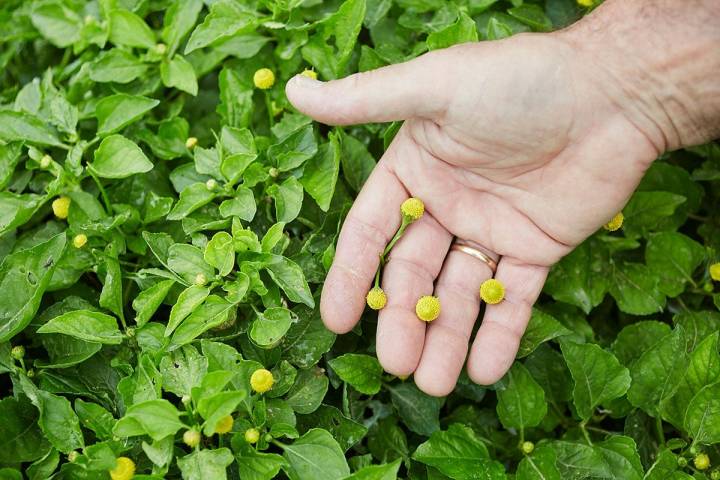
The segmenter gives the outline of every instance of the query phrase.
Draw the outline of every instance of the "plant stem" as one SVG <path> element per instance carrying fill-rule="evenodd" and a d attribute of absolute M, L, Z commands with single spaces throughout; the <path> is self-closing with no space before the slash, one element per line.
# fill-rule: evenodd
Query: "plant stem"
<path fill-rule="evenodd" d="M 103 203 L 105 204 L 106 211 L 108 215 L 112 215 L 112 208 L 110 203 L 109 198 L 105 190 L 97 176 L 89 169 L 86 170 L 95 182 L 100 192 L 103 199 Z"/>
<path fill-rule="evenodd" d="M 661 446 L 664 446 L 666 442 L 662 423 L 662 419 L 658 416 L 656 419 L 656 427 L 659 439 L 661 443 Z"/>
<path fill-rule="evenodd" d="M 587 431 L 586 426 L 587 421 L 582 421 L 579 425 L 579 426 L 584 437 L 589 446 L 593 446 L 593 444 Z"/>

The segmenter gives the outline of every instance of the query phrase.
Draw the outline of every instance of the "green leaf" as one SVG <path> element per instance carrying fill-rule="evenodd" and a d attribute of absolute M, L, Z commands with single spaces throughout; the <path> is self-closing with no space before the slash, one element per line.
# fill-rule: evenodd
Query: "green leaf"
<path fill-rule="evenodd" d="M 163 389 L 173 393 L 179 397 L 186 395 L 190 395 L 192 388 L 200 384 L 208 369 L 208 359 L 200 355 L 193 345 L 186 345 L 165 355 L 160 362 L 159 368 L 163 378 Z"/>
<path fill-rule="evenodd" d="M 87 342 L 106 344 L 122 344 L 123 336 L 118 327 L 117 321 L 114 317 L 98 312 L 87 310 L 77 310 L 63 314 L 52 319 L 38 329 L 37 333 L 56 333 L 71 336 Z"/>
<path fill-rule="evenodd" d="M 186 317 L 205 301 L 210 292 L 210 289 L 201 285 L 192 285 L 179 294 L 177 300 L 171 310 L 169 318 L 165 332 L 165 336 L 169 336 Z"/>
<path fill-rule="evenodd" d="M 703 387 L 695 394 L 687 407 L 684 420 L 685 429 L 693 440 L 694 443 L 707 444 L 720 443 L 720 382 Z"/>
<path fill-rule="evenodd" d="M 89 64 L 89 76 L 91 80 L 101 83 L 108 83 L 112 82 L 125 84 L 143 76 L 148 69 L 147 65 L 131 53 L 120 49 L 115 48 L 108 51 L 102 52 L 95 61 Z"/>
<path fill-rule="evenodd" d="M 509 15 L 532 28 L 536 31 L 550 31 L 552 28 L 552 23 L 540 6 L 526 3 L 506 10 Z"/>
<path fill-rule="evenodd" d="M 198 84 L 196 74 L 191 64 L 180 55 L 178 54 L 168 61 L 163 61 L 160 66 L 161 79 L 166 87 L 172 88 L 176 88 L 191 95 L 196 96 L 198 92 Z"/>
<path fill-rule="evenodd" d="M 319 361 L 323 354 L 330 350 L 337 336 L 325 327 L 320 317 L 319 308 L 311 309 L 305 306 L 300 306 L 292 310 L 298 315 L 299 320 L 293 324 L 283 339 L 281 345 L 284 357 L 300 368 L 308 368 L 314 365 Z"/>
<path fill-rule="evenodd" d="M 282 467 L 286 465 L 286 461 L 282 456 L 272 453 L 264 453 L 256 451 L 254 448 L 242 446 L 236 452 L 237 466 L 240 478 L 250 480 L 270 480 L 276 476 Z"/>
<path fill-rule="evenodd" d="M 535 448 L 531 455 L 527 455 L 519 462 L 516 474 L 516 480 L 562 480 L 560 473 L 556 465 L 557 456 L 554 450 L 546 444 L 542 444 Z"/>
<path fill-rule="evenodd" d="M 44 292 L 50 281 L 55 268 L 63 253 L 66 239 L 64 233 L 52 237 L 47 241 L 25 250 L 21 250 L 5 257 L 0 266 L 0 325 L 0 342 L 8 341 L 25 328 L 37 311 Z"/>
<path fill-rule="evenodd" d="M 498 398 L 497 409 L 498 416 L 503 425 L 507 428 L 522 428 L 538 426 L 547 413 L 547 406 L 543 389 L 537 384 L 528 371 L 521 363 L 515 362 L 504 378 L 496 384 L 496 393 Z"/>
<path fill-rule="evenodd" d="M 126 126 L 136 121 L 159 104 L 158 100 L 140 96 L 135 96 L 124 94 L 118 94 L 105 97 L 98 102 L 95 108 L 95 114 L 98 120 L 98 136 L 105 136 L 119 131 Z M 114 178 L 124 178 L 122 177 L 111 177 Z"/>
<path fill-rule="evenodd" d="M 275 200 L 275 207 L 277 222 L 289 223 L 297 217 L 301 209 L 303 197 L 303 189 L 301 184 L 294 177 L 290 177 L 281 184 L 273 184 L 267 189 L 267 193 Z"/>
<path fill-rule="evenodd" d="M 218 326 L 226 322 L 231 314 L 234 314 L 233 305 L 222 298 L 215 295 L 210 295 L 201 306 L 194 310 L 175 330 L 172 336 L 172 344 L 176 346 L 184 345 L 191 342 L 200 335 L 210 329 Z"/>
<path fill-rule="evenodd" d="M 661 403 L 673 395 L 686 371 L 688 362 L 685 333 L 682 327 L 676 327 L 674 331 L 661 339 L 634 362 L 630 370 L 632 383 L 627 393 L 628 399 L 634 406 L 641 408 L 652 416 L 658 416 Z"/>
<path fill-rule="evenodd" d="M 557 320 L 552 316 L 537 309 L 533 309 L 530 321 L 521 340 L 517 358 L 522 358 L 533 352 L 539 345 L 552 339 L 571 334 L 572 332 L 566 328 Z"/>
<path fill-rule="evenodd" d="M 456 44 L 471 42 L 475 42 L 479 39 L 475 21 L 465 13 L 461 12 L 456 22 L 439 31 L 430 33 L 427 38 L 426 42 L 429 50 L 434 50 L 446 48 Z"/>
<path fill-rule="evenodd" d="M 645 265 L 633 263 L 619 263 L 614 265 L 610 287 L 610 292 L 623 312 L 635 315 L 646 315 L 662 311 L 665 305 L 666 299 L 659 286 L 659 280 Z"/>
<path fill-rule="evenodd" d="M 186 55 L 193 51 L 207 46 L 219 40 L 225 39 L 229 37 L 250 29 L 254 26 L 255 17 L 241 8 L 239 4 L 230 0 L 221 0 L 212 4 L 210 12 L 205 18 L 203 22 L 195 28 L 190 37 L 185 48 Z"/>
<path fill-rule="evenodd" d="M 278 344 L 289 329 L 292 323 L 292 319 L 290 311 L 285 308 L 279 307 L 274 307 L 266 310 L 262 313 L 258 312 L 257 316 L 250 327 L 249 336 L 259 347 L 271 348 Z"/>
<path fill-rule="evenodd" d="M 135 143 L 121 135 L 116 134 L 105 137 L 96 151 L 95 150 L 93 163 L 88 165 L 91 171 L 100 177 L 105 178 L 120 179 L 141 173 L 146 173 L 153 169 L 153 163 L 148 159 L 140 148 Z"/>
<path fill-rule="evenodd" d="M 233 239 L 229 233 L 223 231 L 215 234 L 205 247 L 204 256 L 204 261 L 218 269 L 220 276 L 225 276 L 229 274 L 235 265 L 235 255 Z"/>
<path fill-rule="evenodd" d="M 164 27 L 161 33 L 161 37 L 168 47 L 168 56 L 173 56 L 185 36 L 191 31 L 195 24 L 199 14 L 203 6 L 202 0 L 173 0 L 164 17 Z"/>
<path fill-rule="evenodd" d="M 0 400 L 0 432 L 6 440 L 3 448 L 0 452 L 0 461 L 5 463 L 22 462 L 30 462 L 40 458 L 46 453 L 50 445 L 37 424 L 38 418 L 38 411 L 23 397 L 19 399 L 9 396 Z"/>
<path fill-rule="evenodd" d="M 627 326 L 620 331 L 612 345 L 612 351 L 621 363 L 627 367 L 631 367 L 636 360 L 644 353 L 652 347 L 663 337 L 671 333 L 671 328 L 668 324 L 656 321 L 640 321 Z"/>
<path fill-rule="evenodd" d="M 675 425 L 678 429 L 682 429 L 687 408 L 692 398 L 704 387 L 720 381 L 720 356 L 718 352 L 718 331 L 704 339 L 692 353 L 689 360 L 688 367 L 674 394 L 662 402 L 661 409 L 663 418 Z"/>
<path fill-rule="evenodd" d="M 109 39 L 113 44 L 132 47 L 145 48 L 151 48 L 155 46 L 155 35 L 142 18 L 129 11 L 118 9 L 110 12 L 109 17 Z"/>
<path fill-rule="evenodd" d="M 375 357 L 367 355 L 349 353 L 332 359 L 328 362 L 330 366 L 341 379 L 351 385 L 358 391 L 367 395 L 374 395 L 380 391 L 382 384 L 382 380 L 383 368 Z"/>
<path fill-rule="evenodd" d="M 233 198 L 228 200 L 225 200 L 220 204 L 219 209 L 221 216 L 226 217 L 236 216 L 241 219 L 247 221 L 252 221 L 255 216 L 257 209 L 254 194 L 249 188 L 239 187 L 236 191 Z"/>
<path fill-rule="evenodd" d="M 342 169 L 344 178 L 355 192 L 359 192 L 365 182 L 376 165 L 376 161 L 362 142 L 354 137 L 341 132 L 341 146 L 342 150 L 341 159 Z"/>
<path fill-rule="evenodd" d="M 170 290 L 175 284 L 175 280 L 165 280 L 157 283 L 151 287 L 139 293 L 132 303 L 132 306 L 136 313 L 135 321 L 138 327 L 144 326 L 151 318 L 160 306 Z"/>
<path fill-rule="evenodd" d="M 585 313 L 589 313 L 592 309 L 601 303 L 610 286 L 606 273 L 608 258 L 607 249 L 599 242 L 589 239 L 581 244 L 552 268 L 544 288 L 555 300 L 572 304 L 582 309 Z"/>
<path fill-rule="evenodd" d="M 245 392 L 235 391 L 224 391 L 200 399 L 197 404 L 197 409 L 200 414 L 205 420 L 203 432 L 206 436 L 214 435 L 216 426 L 221 419 L 233 413 L 242 400 L 245 398 Z"/>
<path fill-rule="evenodd" d="M 227 479 L 227 467 L 235 460 L 230 450 L 226 448 L 220 448 L 212 450 L 207 449 L 197 450 L 190 454 L 178 459 L 178 466 L 182 474 L 183 480 L 205 480 L 209 479 L 218 480 L 223 480 Z"/>
<path fill-rule="evenodd" d="M 396 480 L 401 462 L 400 458 L 396 460 L 390 463 L 381 465 L 372 465 L 364 467 L 348 477 L 344 480 Z"/>
<path fill-rule="evenodd" d="M 564 480 L 579 480 L 589 478 L 615 478 L 610 467 L 599 450 L 584 444 L 565 441 L 554 441 L 549 444 L 556 454 L 556 465 L 560 473 L 560 477 Z"/>
<path fill-rule="evenodd" d="M 365 426 L 349 418 L 336 408 L 328 405 L 321 405 L 316 411 L 311 414 L 305 415 L 299 415 L 297 419 L 299 431 L 303 432 L 315 428 L 321 428 L 328 431 L 338 443 L 345 452 L 362 440 L 368 430 Z M 274 386 L 273 391 L 277 388 Z"/>
<path fill-rule="evenodd" d="M 597 452 L 602 456 L 612 473 L 611 478 L 621 478 L 629 480 L 643 480 L 643 469 L 637 449 L 635 441 L 629 437 L 617 435 L 612 435 L 605 440 L 594 445 Z"/>
<path fill-rule="evenodd" d="M 660 191 L 638 191 L 632 197 L 623 210 L 625 218 L 623 229 L 629 236 L 647 235 L 649 232 L 656 231 L 659 221 L 672 215 L 678 207 L 686 201 L 686 197 L 672 193 Z"/>
<path fill-rule="evenodd" d="M 17 194 L 6 191 L 0 193 L 0 234 L 7 232 L 28 222 L 35 213 L 42 205 L 46 197 L 32 194 Z"/>
<path fill-rule="evenodd" d="M 147 434 L 154 440 L 158 441 L 169 435 L 173 435 L 184 426 L 179 417 L 179 413 L 176 408 L 169 401 L 162 399 L 141 402 L 130 406 L 125 414 L 116 424 L 112 433 L 121 437 L 129 437 Z"/>
<path fill-rule="evenodd" d="M 27 113 L 10 111 L 4 110 L 0 110 L 0 139 L 6 142 L 21 141 L 39 145 L 56 146 L 62 145 L 55 130 L 36 117 Z"/>
<path fill-rule="evenodd" d="M 620 364 L 615 356 L 594 344 L 579 344 L 568 341 L 561 341 L 561 349 L 574 381 L 573 394 L 573 402 L 581 419 L 586 420 L 592 416 L 595 408 L 603 403 L 619 397 L 625 394 L 630 386 L 631 381 L 630 372 Z"/>
<path fill-rule="evenodd" d="M 272 255 L 271 261 L 266 264 L 265 267 L 275 283 L 279 286 L 291 301 L 304 304 L 311 308 L 314 308 L 315 303 L 311 292 L 302 270 L 295 262 L 285 257 L 278 255 Z"/>
<path fill-rule="evenodd" d="M 215 192 L 207 188 L 205 183 L 195 183 L 185 188 L 181 191 L 179 200 L 167 216 L 167 220 L 180 220 L 186 217 L 193 212 L 203 206 L 211 202 L 216 196 Z"/>
<path fill-rule="evenodd" d="M 59 1 L 49 1 L 51 2 L 34 3 L 30 17 L 32 23 L 44 37 L 56 46 L 60 48 L 65 48 L 79 41 L 82 25 L 82 21 L 79 15 Z"/>
<path fill-rule="evenodd" d="M 440 409 L 443 403 L 443 399 L 430 396 L 422 392 L 413 383 L 402 383 L 400 385 L 389 387 L 392 403 L 400 417 L 410 430 L 418 434 L 428 436 L 440 429 L 439 415 Z"/>
<path fill-rule="evenodd" d="M 671 297 L 675 297 L 684 291 L 686 282 L 693 284 L 692 275 L 705 258 L 705 250 L 703 246 L 683 234 L 675 232 L 664 232 L 650 236 L 647 243 L 645 255 L 647 265 L 652 273 L 660 280 L 659 287 L 663 293 Z"/>
<path fill-rule="evenodd" d="M 337 135 L 330 134 L 328 143 L 322 144 L 318 150 L 317 154 L 310 159 L 305 166 L 303 176 L 300 181 L 306 191 L 316 200 L 322 211 L 328 212 L 335 189 L 339 172 L 340 158 L 341 151 Z"/>
<path fill-rule="evenodd" d="M 319 429 L 311 429 L 291 445 L 283 445 L 283 455 L 287 462 L 285 471 L 291 480 L 304 480 L 308 479 L 321 480 L 333 480 L 348 476 L 350 471 L 341 448 L 327 431 Z"/>
<path fill-rule="evenodd" d="M 286 402 L 296 413 L 307 414 L 314 412 L 318 408 L 324 397 L 328 389 L 329 381 L 326 375 L 318 367 L 305 370 L 299 370 L 294 384 L 288 392 L 286 396 Z"/>
<path fill-rule="evenodd" d="M 503 465 L 490 459 L 487 447 L 469 427 L 459 424 L 451 424 L 447 431 L 435 431 L 426 442 L 420 445 L 413 454 L 412 458 L 422 463 L 436 468 L 445 475 L 451 478 L 460 480 L 505 478 Z"/>
<path fill-rule="evenodd" d="M 298 167 L 315 156 L 318 152 L 318 147 L 315 138 L 313 125 L 307 125 L 289 135 L 276 144 L 270 146 L 267 151 L 268 157 L 280 172 L 288 171 Z M 334 157 L 331 157 L 329 161 L 334 162 Z M 330 154 L 335 155 L 334 149 Z M 320 168 L 319 162 L 316 168 Z"/>

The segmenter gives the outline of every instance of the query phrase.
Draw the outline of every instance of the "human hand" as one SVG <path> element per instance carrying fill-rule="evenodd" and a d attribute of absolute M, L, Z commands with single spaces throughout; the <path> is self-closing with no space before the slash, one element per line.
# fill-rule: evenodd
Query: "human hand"
<path fill-rule="evenodd" d="M 414 374 L 415 383 L 426 393 L 441 396 L 452 391 L 467 356 L 469 339 L 480 309 L 479 285 L 493 274 L 485 263 L 450 247 L 454 237 L 474 242 L 501 257 L 495 277 L 506 285 L 506 299 L 500 304 L 488 306 L 467 360 L 468 375 L 479 384 L 492 384 L 501 378 L 513 362 L 534 303 L 540 293 L 550 267 L 621 210 L 652 161 L 666 148 L 676 146 L 646 104 L 629 94 L 631 87 L 619 83 L 611 65 L 597 65 L 595 56 L 577 46 L 571 33 L 519 35 L 503 41 L 468 44 L 430 53 L 409 62 L 324 83 L 297 76 L 287 86 L 287 96 L 299 110 L 324 123 L 339 125 L 406 120 L 363 188 L 345 221 L 321 298 L 321 315 L 328 328 L 340 334 L 350 331 L 360 318 L 382 251 L 400 224 L 399 205 L 411 195 L 425 201 L 426 214 L 406 231 L 385 265 L 381 284 L 388 297 L 388 305 L 379 312 L 376 349 L 384 370 L 397 375 Z M 427 325 L 415 316 L 417 298 L 433 294 L 441 298 L 441 317 Z"/>

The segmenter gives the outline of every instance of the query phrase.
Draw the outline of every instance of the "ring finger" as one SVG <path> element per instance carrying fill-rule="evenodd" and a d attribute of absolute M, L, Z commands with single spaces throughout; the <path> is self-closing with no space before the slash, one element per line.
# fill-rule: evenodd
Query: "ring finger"
<path fill-rule="evenodd" d="M 466 359 L 471 333 L 478 316 L 480 303 L 479 288 L 484 281 L 492 277 L 493 273 L 487 263 L 459 250 L 451 250 L 446 259 L 436 285 L 435 292 L 441 303 L 441 313 L 437 320 L 431 323 L 426 334 L 424 347 L 419 365 L 414 375 L 414 379 L 419 388 L 430 395 L 439 396 L 447 395 L 453 390 Z"/>

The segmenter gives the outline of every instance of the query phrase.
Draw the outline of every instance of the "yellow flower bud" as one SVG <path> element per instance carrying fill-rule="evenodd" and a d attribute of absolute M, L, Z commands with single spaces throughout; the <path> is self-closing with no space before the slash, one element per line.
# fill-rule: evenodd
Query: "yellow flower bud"
<path fill-rule="evenodd" d="M 401 206 L 401 211 L 402 215 L 412 221 L 416 221 L 422 217 L 424 213 L 424 204 L 421 200 L 417 198 L 411 197 L 403 202 Z"/>
<path fill-rule="evenodd" d="M 80 455 L 78 451 L 74 450 L 72 451 L 70 451 L 67 456 L 68 461 L 71 463 L 75 462 L 79 456 Z"/>
<path fill-rule="evenodd" d="M 254 444 L 259 440 L 260 436 L 260 432 L 255 428 L 248 428 L 244 433 L 244 438 L 247 443 Z"/>
<path fill-rule="evenodd" d="M 707 470 L 710 466 L 710 459 L 708 455 L 704 453 L 700 453 L 695 457 L 693 461 L 695 466 L 698 470 Z"/>
<path fill-rule="evenodd" d="M 620 212 L 611 219 L 608 223 L 604 225 L 604 228 L 609 231 L 612 232 L 619 230 L 622 226 L 624 221 L 624 216 L 622 212 Z"/>
<path fill-rule="evenodd" d="M 423 296 L 418 301 L 416 305 L 416 314 L 419 319 L 426 322 L 431 322 L 438 318 L 440 311 L 440 302 L 438 298 L 433 296 Z"/>
<path fill-rule="evenodd" d="M 387 303 L 387 297 L 385 293 L 382 288 L 378 287 L 374 287 L 367 293 L 366 300 L 367 304 L 371 309 L 375 310 L 379 310 L 385 307 Z"/>
<path fill-rule="evenodd" d="M 69 207 L 71 202 L 70 198 L 66 196 L 60 196 L 53 201 L 51 206 L 54 214 L 57 218 L 62 219 L 66 219 L 68 216 Z"/>
<path fill-rule="evenodd" d="M 275 167 L 271 167 L 268 172 L 269 176 L 273 178 L 277 178 L 279 174 L 279 170 Z"/>
<path fill-rule="evenodd" d="M 187 149 L 193 149 L 198 143 L 198 139 L 195 137 L 188 137 L 186 140 L 185 145 Z"/>
<path fill-rule="evenodd" d="M 214 190 L 217 186 L 217 182 L 216 180 L 211 178 L 206 181 L 206 188 L 209 190 Z"/>
<path fill-rule="evenodd" d="M 709 273 L 711 278 L 715 281 L 720 282 L 720 262 L 719 262 L 712 264 L 709 268 Z"/>
<path fill-rule="evenodd" d="M 504 285 L 499 281 L 495 279 L 489 279 L 481 284 L 480 291 L 480 298 L 488 304 L 498 304 L 504 299 L 505 291 Z"/>
<path fill-rule="evenodd" d="M 204 285 L 207 283 L 207 279 L 205 275 L 203 273 L 199 273 L 195 276 L 194 283 L 197 285 Z"/>
<path fill-rule="evenodd" d="M 260 393 L 264 393 L 270 390 L 274 383 L 274 379 L 272 373 L 266 369 L 262 368 L 254 371 L 250 379 L 250 384 L 253 391 Z"/>
<path fill-rule="evenodd" d="M 270 69 L 266 68 L 261 68 L 255 72 L 253 79 L 255 87 L 259 89 L 265 90 L 270 88 L 274 85 L 275 81 L 275 75 Z"/>
<path fill-rule="evenodd" d="M 523 453 L 528 454 L 532 453 L 534 450 L 534 443 L 529 441 L 524 441 L 521 446 L 521 451 L 522 449 Z"/>
<path fill-rule="evenodd" d="M 155 45 L 155 50 L 157 54 L 164 55 L 167 51 L 167 46 L 163 43 L 159 43 Z"/>
<path fill-rule="evenodd" d="M 135 464 L 130 458 L 126 457 L 118 457 L 116 460 L 116 464 L 115 468 L 109 471 L 112 480 L 130 480 L 133 478 L 135 471 Z"/>
<path fill-rule="evenodd" d="M 585 7 L 592 7 L 594 3 L 594 0 L 577 0 L 577 3 L 582 6 Z"/>
<path fill-rule="evenodd" d="M 301 74 L 301 75 L 314 80 L 317 80 L 318 76 L 317 72 L 313 71 L 315 70 L 305 69 Z"/>
<path fill-rule="evenodd" d="M 219 434 L 224 434 L 230 432 L 233 426 L 234 420 L 231 415 L 227 415 L 219 420 L 215 428 L 215 432 Z"/>
<path fill-rule="evenodd" d="M 50 155 L 46 154 L 41 159 L 39 163 L 41 168 L 45 169 L 49 168 L 52 162 L 52 158 Z"/>
<path fill-rule="evenodd" d="M 409 377 L 409 375 L 397 375 L 398 376 L 396 377 L 402 381 L 404 381 L 408 379 Z"/>
<path fill-rule="evenodd" d="M 188 447 L 194 448 L 200 443 L 201 437 L 200 432 L 194 429 L 190 429 L 185 431 L 183 435 L 183 441 Z"/>
<path fill-rule="evenodd" d="M 88 239 L 86 235 L 81 233 L 81 234 L 76 235 L 73 239 L 73 244 L 75 248 L 81 248 L 86 244 Z"/>

